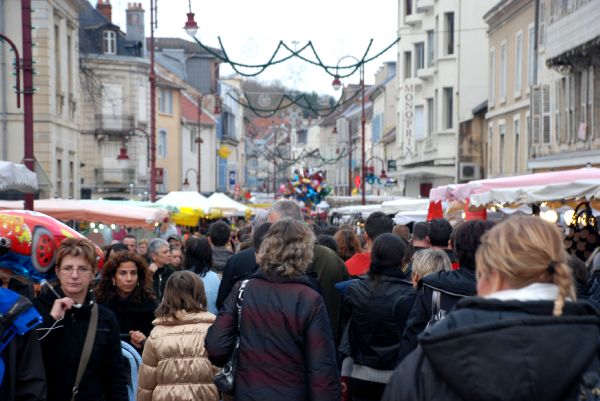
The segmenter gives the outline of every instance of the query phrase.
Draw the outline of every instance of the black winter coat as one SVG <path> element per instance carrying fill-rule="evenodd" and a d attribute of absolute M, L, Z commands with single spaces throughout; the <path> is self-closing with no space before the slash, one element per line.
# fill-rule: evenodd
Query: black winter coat
<path fill-rule="evenodd" d="M 322 297 L 311 286 L 307 277 L 287 278 L 268 276 L 259 270 L 246 285 L 243 300 L 239 354 L 236 374 L 235 401 L 307 401 L 339 401 L 341 395 L 339 374 L 333 337 L 326 308 Z M 217 366 L 224 366 L 234 347 L 237 330 L 237 316 L 236 301 L 240 285 L 236 284 L 226 300 L 215 322 L 207 332 L 206 347 L 211 362 Z"/>
<path fill-rule="evenodd" d="M 156 270 L 153 275 L 153 289 L 158 303 L 160 303 L 164 294 L 164 290 L 168 279 L 175 271 L 170 265 L 166 265 Z"/>
<path fill-rule="evenodd" d="M 129 298 L 123 299 L 117 296 L 113 296 L 109 301 L 99 303 L 109 309 L 115 314 L 123 341 L 130 343 L 129 332 L 133 330 L 142 332 L 148 338 L 153 327 L 152 322 L 155 319 L 154 312 L 157 307 L 155 299 L 146 299 L 139 303 L 135 303 Z"/>
<path fill-rule="evenodd" d="M 48 386 L 48 401 L 67 401 L 71 399 L 71 395 L 89 323 L 92 301 L 91 292 L 84 305 L 80 309 L 74 308 L 67 311 L 63 320 L 57 323 L 54 328 L 41 342 L 42 351 Z M 76 401 L 127 401 L 128 397 L 126 380 L 119 336 L 119 328 L 114 314 L 104 306 L 99 305 L 98 324 L 93 347 L 87 367 L 79 386 L 79 391 Z M 44 292 L 35 301 L 35 306 L 44 318 L 43 327 L 49 328 L 56 322 L 49 313 L 57 296 L 49 292 Z M 40 331 L 40 338 L 47 331 Z M 60 288 L 56 287 L 58 291 L 62 294 Z"/>
<path fill-rule="evenodd" d="M 422 333 L 425 329 L 432 315 L 432 301 L 433 291 L 436 290 L 441 293 L 440 302 L 440 309 L 449 312 L 455 305 L 460 300 L 465 297 L 477 295 L 475 272 L 473 270 L 465 268 L 461 268 L 457 270 L 444 271 L 424 277 L 419 284 L 419 289 L 407 322 L 405 332 L 401 342 L 398 358 L 398 362 L 402 361 L 406 356 L 416 348 L 418 335 Z"/>
<path fill-rule="evenodd" d="M 405 325 L 412 307 L 416 295 L 411 283 L 398 267 L 385 270 L 377 279 L 369 277 L 363 280 L 355 280 L 348 289 L 344 301 L 344 306 L 350 316 L 348 331 L 350 346 L 350 354 L 353 358 L 355 363 L 381 370 L 391 370 L 395 368 L 401 339 L 405 329 Z"/>
<path fill-rule="evenodd" d="M 381 401 L 411 400 L 479 401 L 484 400 L 507 401 L 552 401 L 577 400 L 583 374 L 592 371 L 595 386 L 600 385 L 600 361 L 598 357 L 598 339 L 600 335 L 600 314 L 587 302 L 567 303 L 561 317 L 552 316 L 553 301 L 502 301 L 490 299 L 470 298 L 459 301 L 455 310 L 434 326 L 427 330 L 420 339 L 418 348 L 405 359 L 394 372 Z"/>
<path fill-rule="evenodd" d="M 258 268 L 255 253 L 255 247 L 250 247 L 233 255 L 228 259 L 223 271 L 222 280 L 219 289 L 216 301 L 217 309 L 221 309 L 235 283 L 244 278 L 249 278 Z"/>

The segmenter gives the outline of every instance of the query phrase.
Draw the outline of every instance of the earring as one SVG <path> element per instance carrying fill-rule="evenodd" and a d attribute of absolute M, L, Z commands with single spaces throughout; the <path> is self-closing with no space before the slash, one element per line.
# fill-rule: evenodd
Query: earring
<path fill-rule="evenodd" d="M 112 284 L 114 286 L 116 286 L 116 283 L 113 279 Z"/>
<path fill-rule="evenodd" d="M 140 284 L 138 281 L 136 285 L 138 288 L 140 285 Z"/>

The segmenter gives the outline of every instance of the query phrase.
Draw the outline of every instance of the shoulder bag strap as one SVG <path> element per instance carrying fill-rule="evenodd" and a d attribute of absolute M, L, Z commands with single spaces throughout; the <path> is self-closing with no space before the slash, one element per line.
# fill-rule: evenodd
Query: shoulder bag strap
<path fill-rule="evenodd" d="M 90 319 L 82 352 L 80 359 L 76 377 L 72 391 L 71 401 L 74 401 L 78 392 L 79 386 L 88 363 L 91 353 L 96 333 L 98 321 L 98 306 L 95 302 L 92 307 Z"/>

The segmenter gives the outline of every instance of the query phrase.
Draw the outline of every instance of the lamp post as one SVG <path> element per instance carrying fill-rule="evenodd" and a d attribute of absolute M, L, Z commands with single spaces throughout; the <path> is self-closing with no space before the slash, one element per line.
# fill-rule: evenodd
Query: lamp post
<path fill-rule="evenodd" d="M 350 58 L 354 59 L 359 65 L 359 70 L 361 98 L 361 204 L 366 205 L 365 182 L 365 126 L 366 122 L 365 105 L 365 94 L 364 71 L 364 63 L 353 56 L 348 55 L 339 59 L 336 65 L 336 73 L 332 85 L 333 89 L 338 91 L 342 86 L 338 72 L 340 62 L 345 59 Z M 349 135 L 351 139 L 351 130 L 349 130 Z"/>
<path fill-rule="evenodd" d="M 156 171 L 156 86 L 155 63 L 155 52 L 154 31 L 156 24 L 157 0 L 150 0 L 150 29 L 151 33 L 150 38 L 150 72 L 149 76 L 150 86 L 150 155 L 150 202 L 156 202 L 156 186 L 157 182 Z"/>

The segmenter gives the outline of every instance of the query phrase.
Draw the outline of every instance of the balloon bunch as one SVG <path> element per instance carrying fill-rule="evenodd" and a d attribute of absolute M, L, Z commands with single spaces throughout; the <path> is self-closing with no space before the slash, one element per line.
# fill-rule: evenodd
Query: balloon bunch
<path fill-rule="evenodd" d="M 293 197 L 298 201 L 303 203 L 307 209 L 312 210 L 331 192 L 332 187 L 327 184 L 325 174 L 322 170 L 309 173 L 308 169 L 304 169 L 303 171 L 295 170 L 293 178 L 288 180 L 287 185 L 282 184 L 279 189 L 281 194 L 285 197 Z"/>

